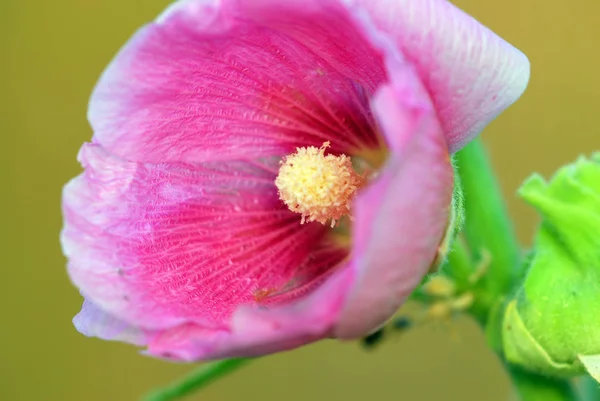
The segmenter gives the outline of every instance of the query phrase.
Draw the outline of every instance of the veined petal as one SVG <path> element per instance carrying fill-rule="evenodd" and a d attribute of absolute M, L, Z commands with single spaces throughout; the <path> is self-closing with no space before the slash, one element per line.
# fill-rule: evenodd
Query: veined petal
<path fill-rule="evenodd" d="M 323 239 L 327 229 L 319 223 L 300 225 L 298 216 L 288 210 L 277 198 L 272 162 L 236 162 L 195 165 L 169 163 L 147 164 L 128 162 L 108 153 L 100 145 L 88 144 L 82 148 L 80 159 L 87 171 L 67 185 L 64 194 L 65 226 L 62 235 L 63 249 L 69 260 L 69 274 L 84 295 L 108 313 L 133 325 L 149 330 L 170 328 L 185 323 L 195 323 L 207 329 L 226 328 L 233 313 L 241 304 L 261 305 L 287 303 L 319 284 L 346 255 L 346 250 Z"/>
<path fill-rule="evenodd" d="M 160 356 L 164 353 L 185 360 L 209 359 L 237 356 L 252 356 L 289 349 L 326 337 L 357 338 L 376 328 L 390 318 L 423 277 L 435 256 L 447 223 L 453 184 L 453 173 L 441 128 L 426 93 L 412 77 L 413 71 L 407 66 L 395 65 L 393 84 L 382 88 L 373 101 L 373 107 L 390 146 L 393 156 L 380 175 L 357 199 L 355 207 L 354 243 L 351 260 L 339 265 L 319 287 L 293 303 L 266 308 L 242 307 L 235 313 L 229 331 L 208 332 L 196 326 L 183 325 L 166 332 L 149 344 L 149 353 Z"/>
<path fill-rule="evenodd" d="M 525 55 L 467 14 L 446 0 L 343 0 L 349 7 L 364 9 L 378 28 L 392 38 L 397 47 L 416 68 L 420 78 L 428 90 L 432 98 L 451 152 L 455 152 L 466 144 L 500 113 L 520 97 L 528 84 L 530 69 L 529 61 Z"/>
<path fill-rule="evenodd" d="M 254 158 L 291 153 L 297 146 L 320 145 L 329 139 L 332 152 L 350 154 L 360 148 L 378 147 L 378 139 L 374 134 L 374 120 L 369 110 L 368 99 L 385 79 L 381 57 L 362 36 L 337 1 L 294 2 L 225 0 L 221 1 L 185 0 L 175 3 L 155 22 L 142 29 L 121 51 L 103 75 L 95 90 L 90 103 L 89 118 L 95 132 L 94 140 L 112 153 L 129 160 L 144 162 L 173 161 L 197 162 Z"/>
<path fill-rule="evenodd" d="M 195 325 L 182 325 L 166 331 L 152 340 L 148 346 L 148 353 L 157 356 L 165 356 L 187 361 L 205 360 L 232 357 L 252 357 L 290 349 L 331 336 L 333 326 L 343 305 L 346 294 L 352 283 L 355 270 L 344 264 L 339 267 L 332 276 L 314 291 L 296 302 L 272 308 L 241 307 L 234 315 L 229 330 L 211 331 Z"/>

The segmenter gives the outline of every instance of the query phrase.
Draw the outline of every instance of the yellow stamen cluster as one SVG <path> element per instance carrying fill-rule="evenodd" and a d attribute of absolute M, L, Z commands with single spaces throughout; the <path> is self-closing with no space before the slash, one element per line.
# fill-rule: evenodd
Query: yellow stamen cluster
<path fill-rule="evenodd" d="M 349 214 L 352 200 L 357 191 L 366 180 L 353 169 L 351 158 L 345 155 L 336 156 L 329 154 L 324 154 L 330 143 L 326 142 L 319 148 L 315 147 L 297 148 L 296 153 L 286 156 L 282 162 L 275 183 L 279 191 L 280 199 L 293 211 L 302 215 L 301 223 L 316 221 L 326 225 L 330 219 L 332 228 L 340 218 Z"/>

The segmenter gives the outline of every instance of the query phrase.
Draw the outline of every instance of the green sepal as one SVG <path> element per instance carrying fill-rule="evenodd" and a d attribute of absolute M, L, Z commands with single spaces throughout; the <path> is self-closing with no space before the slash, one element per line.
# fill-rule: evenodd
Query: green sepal
<path fill-rule="evenodd" d="M 536 174 L 529 178 L 519 190 L 519 194 L 540 212 L 543 220 L 536 235 L 535 250 L 530 259 L 524 281 L 504 311 L 502 330 L 503 353 L 508 361 L 532 371 L 554 376 L 569 376 L 585 373 L 580 356 L 600 354 L 600 326 L 598 318 L 600 314 L 600 158 L 595 154 L 591 159 L 581 158 L 574 163 L 561 168 L 549 183 Z"/>
<path fill-rule="evenodd" d="M 557 362 L 552 357 L 539 343 L 530 332 L 518 313 L 517 308 L 516 301 L 512 301 L 506 306 L 502 327 L 502 334 L 503 352 L 505 357 L 509 362 L 526 367 L 529 370 L 552 376 L 569 376 L 582 372 L 582 365 L 577 360 L 566 363 Z"/>

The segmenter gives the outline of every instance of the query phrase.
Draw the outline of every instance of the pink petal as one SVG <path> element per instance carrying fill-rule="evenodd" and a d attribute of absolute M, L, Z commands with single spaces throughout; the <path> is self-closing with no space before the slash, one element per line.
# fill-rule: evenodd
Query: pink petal
<path fill-rule="evenodd" d="M 427 88 L 432 98 L 451 152 L 455 152 L 465 145 L 501 112 L 519 98 L 525 89 L 529 80 L 530 66 L 526 56 L 487 28 L 446 0 L 344 0 L 353 8 L 364 9 L 376 25 L 391 37 L 397 47 L 417 69 L 418 75 Z M 496 7 L 502 7 L 502 3 L 495 3 Z"/>
<path fill-rule="evenodd" d="M 291 153 L 296 146 L 319 145 L 328 140 L 332 142 L 332 152 L 351 153 L 360 148 L 379 146 L 374 131 L 374 120 L 369 110 L 368 100 L 385 78 L 381 57 L 362 36 L 336 1 L 302 3 L 290 2 L 231 0 L 215 1 L 189 0 L 177 2 L 155 22 L 140 30 L 117 56 L 100 80 L 91 99 L 89 117 L 95 132 L 94 139 L 110 152 L 129 160 L 145 162 L 174 161 L 195 162 L 252 158 Z"/>
<path fill-rule="evenodd" d="M 287 350 L 330 336 L 332 327 L 343 305 L 344 297 L 353 280 L 354 270 L 341 265 L 337 272 L 314 292 L 297 302 L 284 306 L 266 309 L 247 307 L 240 308 L 236 313 L 229 330 L 207 330 L 196 325 L 182 325 L 155 337 L 148 345 L 148 353 L 157 356 L 165 356 L 181 360 L 192 361 L 233 357 L 249 357 Z"/>
<path fill-rule="evenodd" d="M 357 279 L 336 325 L 335 335 L 342 338 L 353 338 L 364 335 L 375 329 L 389 319 L 417 286 L 433 261 L 447 224 L 453 185 L 453 172 L 442 131 L 434 111 L 427 98 L 419 95 L 421 90 L 415 82 L 409 69 L 396 69 L 393 83 L 380 89 L 373 101 L 373 107 L 385 135 L 392 147 L 389 161 L 375 183 L 359 194 L 354 207 L 355 214 L 353 255 L 357 274 Z"/>
<path fill-rule="evenodd" d="M 253 356 L 290 349 L 326 337 L 356 338 L 365 335 L 388 320 L 421 280 L 435 257 L 447 223 L 453 183 L 453 174 L 443 134 L 427 96 L 414 78 L 412 69 L 396 65 L 393 75 L 394 82 L 380 90 L 373 102 L 381 126 L 392 148 L 392 157 L 379 178 L 360 195 L 355 204 L 356 217 L 354 235 L 353 258 L 346 264 L 341 266 L 319 287 L 294 303 L 265 309 L 246 307 L 239 309 L 234 316 L 230 330 L 217 332 L 208 332 L 200 327 L 185 325 L 166 332 L 149 344 L 149 353 L 160 356 L 164 353 L 185 360 L 211 359 L 236 356 Z"/>
<path fill-rule="evenodd" d="M 79 155 L 86 172 L 66 186 L 64 194 L 65 227 L 62 234 L 63 251 L 69 257 L 69 275 L 86 297 L 117 318 L 148 330 L 163 329 L 191 322 L 209 329 L 228 327 L 233 312 L 242 304 L 274 305 L 289 302 L 318 285 L 348 253 L 342 248 L 323 239 L 327 229 L 318 223 L 299 225 L 299 216 L 289 211 L 277 198 L 272 165 L 267 163 L 233 162 L 197 165 L 175 164 L 144 164 L 125 161 L 107 153 L 100 145 L 85 145 Z M 262 291 L 273 292 L 263 303 L 258 295 Z"/>

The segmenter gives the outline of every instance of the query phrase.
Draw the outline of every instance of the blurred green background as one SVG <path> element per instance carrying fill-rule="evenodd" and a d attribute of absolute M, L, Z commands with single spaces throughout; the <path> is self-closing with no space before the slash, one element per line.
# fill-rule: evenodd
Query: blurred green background
<path fill-rule="evenodd" d="M 85 118 L 87 100 L 94 83 L 115 52 L 140 25 L 154 17 L 168 4 L 168 0 L 0 0 L 0 136 L 0 248 L 1 252 L 0 305 L 1 326 L 0 397 L 2 401 L 79 401 L 132 400 L 153 386 L 164 384 L 193 368 L 154 360 L 139 355 L 133 347 L 86 338 L 74 331 L 70 319 L 79 310 L 81 299 L 68 280 L 57 238 L 61 227 L 60 194 L 62 185 L 80 170 L 75 158 L 79 146 L 92 135 Z M 528 91 L 518 103 L 493 123 L 484 133 L 524 244 L 529 242 L 537 218 L 513 193 L 522 179 L 534 169 L 546 174 L 580 154 L 600 149 L 600 128 L 596 127 L 600 90 L 600 55 L 598 51 L 600 2 L 596 0 L 563 1 L 559 0 L 505 0 L 501 1 L 461 0 L 457 4 L 523 50 L 532 62 L 532 78 Z M 487 350 L 478 327 L 465 319 L 459 320 L 452 331 L 442 324 L 419 328 L 373 352 L 364 352 L 357 344 L 329 341 L 259 360 L 192 398 L 209 401 L 253 400 L 390 400 L 505 401 L 510 395 L 509 382 L 495 358 Z"/>

